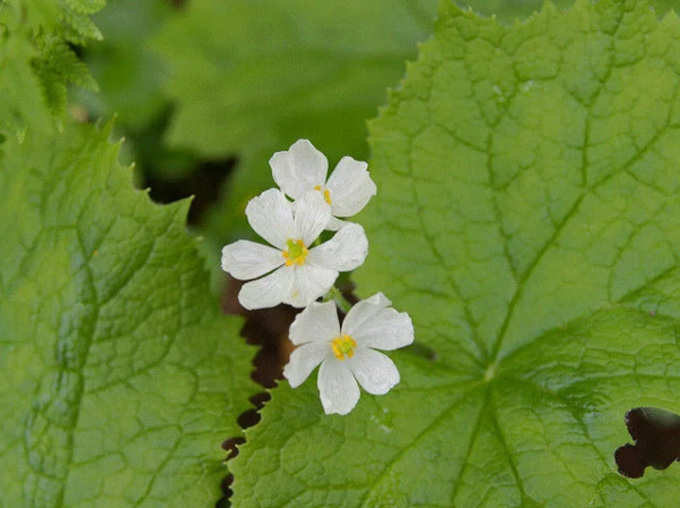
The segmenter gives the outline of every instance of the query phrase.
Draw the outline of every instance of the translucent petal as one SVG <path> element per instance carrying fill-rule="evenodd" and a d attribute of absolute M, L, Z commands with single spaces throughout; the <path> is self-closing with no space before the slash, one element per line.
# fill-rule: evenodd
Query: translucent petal
<path fill-rule="evenodd" d="M 334 231 L 338 231 L 339 230 L 343 227 L 348 224 L 348 222 L 341 220 L 338 219 L 332 216 L 331 217 L 327 225 L 326 226 L 326 230 Z"/>
<path fill-rule="evenodd" d="M 293 267 L 282 266 L 269 275 L 243 285 L 238 296 L 239 301 L 243 307 L 250 310 L 264 308 L 272 307 L 284 302 L 291 291 L 295 276 Z"/>
<path fill-rule="evenodd" d="M 383 309 L 391 305 L 390 299 L 389 301 L 381 291 L 372 296 L 357 303 L 350 309 L 345 318 L 342 325 L 342 333 L 354 336 L 361 325 L 375 316 Z"/>
<path fill-rule="evenodd" d="M 294 281 L 287 296 L 283 301 L 286 303 L 296 307 L 305 307 L 329 291 L 338 276 L 338 272 L 327 268 L 312 266 L 308 263 L 302 266 L 291 267 L 294 271 Z"/>
<path fill-rule="evenodd" d="M 326 227 L 331 217 L 331 208 L 325 201 L 320 193 L 316 191 L 309 191 L 300 199 L 295 202 L 295 214 L 296 238 L 302 239 L 305 245 L 308 246 L 317 239 L 320 234 Z"/>
<path fill-rule="evenodd" d="M 328 168 L 328 162 L 325 156 L 313 146 L 311 142 L 305 139 L 299 139 L 286 151 L 276 152 L 271 158 L 269 162 L 274 180 L 284 193 L 294 199 L 298 199 L 318 185 L 324 185 Z"/>
<path fill-rule="evenodd" d="M 410 316 L 405 312 L 398 312 L 392 308 L 386 308 L 381 310 L 375 315 L 361 324 L 354 332 L 353 336 L 357 342 L 363 346 L 386 350 L 394 350 L 408 345 L 412 343 L 414 339 L 414 331 L 412 322 Z"/>
<path fill-rule="evenodd" d="M 288 239 L 295 239 L 296 231 L 291 204 L 278 189 L 269 189 L 249 201 L 245 211 L 249 223 L 256 233 L 271 244 L 283 250 Z"/>
<path fill-rule="evenodd" d="M 355 379 L 345 362 L 336 359 L 331 356 L 326 358 L 321 365 L 318 376 L 317 383 L 323 408 L 326 414 L 331 414 L 335 413 L 343 415 L 348 413 L 354 408 L 358 401 L 360 395 L 359 388 Z"/>
<path fill-rule="evenodd" d="M 354 269 L 361 265 L 365 261 L 368 251 L 368 242 L 363 227 L 357 224 L 352 223 L 348 223 L 334 235 L 334 237 L 320 245 L 311 249 L 307 258 L 307 263 L 317 266 L 333 269 L 339 271 L 349 271 Z"/>
<path fill-rule="evenodd" d="M 297 345 L 308 342 L 321 341 L 330 341 L 340 334 L 340 328 L 336 305 L 334 301 L 322 303 L 314 302 L 297 315 L 294 321 L 290 327 L 289 334 L 290 340 Z"/>
<path fill-rule="evenodd" d="M 222 269 L 233 277 L 242 280 L 247 280 L 258 277 L 274 269 L 283 264 L 284 260 L 281 251 L 265 245 L 245 240 L 240 240 L 223 247 L 222 252 L 221 263 Z"/>
<path fill-rule="evenodd" d="M 317 365 L 319 365 L 328 354 L 330 347 L 328 343 L 316 342 L 305 344 L 297 348 L 291 353 L 289 361 L 285 366 L 283 372 L 284 377 L 288 380 L 291 387 L 295 388 L 304 382 Z"/>
<path fill-rule="evenodd" d="M 346 360 L 348 367 L 359 383 L 367 392 L 376 395 L 381 395 L 386 393 L 394 386 L 400 382 L 400 376 L 398 370 L 390 358 L 383 354 L 368 348 L 357 347 L 353 357 Z"/>
<path fill-rule="evenodd" d="M 358 213 L 376 193 L 377 189 L 367 170 L 367 162 L 358 161 L 346 155 L 339 162 L 330 177 L 326 186 L 330 191 L 333 215 L 340 217 L 348 217 Z"/>

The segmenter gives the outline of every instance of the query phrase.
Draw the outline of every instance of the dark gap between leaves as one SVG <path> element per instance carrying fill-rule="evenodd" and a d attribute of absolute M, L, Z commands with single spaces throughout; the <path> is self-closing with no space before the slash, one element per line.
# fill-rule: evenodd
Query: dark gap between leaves
<path fill-rule="evenodd" d="M 230 315 L 241 315 L 246 319 L 240 334 L 248 344 L 257 345 L 259 349 L 254 358 L 251 378 L 264 388 L 274 388 L 282 378 L 283 367 L 287 362 L 293 346 L 288 339 L 288 329 L 299 310 L 286 305 L 280 305 L 272 308 L 250 311 L 243 308 L 238 301 L 237 295 L 242 285 L 240 281 L 225 276 L 227 281 L 222 296 L 221 306 L 224 313 Z M 254 406 L 238 416 L 237 422 L 244 429 L 254 426 L 261 418 L 259 411 L 271 397 L 267 392 L 259 392 L 248 399 Z M 216 503 L 216 508 L 225 508 L 231 505 L 229 500 L 233 493 L 231 487 L 233 476 L 230 472 L 221 483 L 223 497 Z M 229 460 L 239 455 L 238 446 L 246 442 L 243 436 L 225 440 L 222 447 L 229 452 L 225 460 Z"/>
<path fill-rule="evenodd" d="M 295 317 L 302 309 L 296 309 L 287 305 L 280 305 L 272 308 L 250 311 L 243 308 L 236 297 L 243 283 L 226 276 L 227 281 L 222 296 L 222 309 L 225 314 L 243 316 L 246 320 L 240 334 L 248 344 L 256 345 L 260 347 L 253 360 L 254 369 L 250 375 L 253 380 L 267 389 L 274 388 L 283 377 L 282 372 L 294 347 L 288 338 L 288 331 Z M 249 398 L 254 407 L 238 416 L 237 421 L 243 429 L 253 426 L 261 420 L 260 410 L 271 397 L 268 392 L 260 392 Z M 337 284 L 345 299 L 353 305 L 359 301 L 354 293 L 355 285 L 345 276 L 338 279 Z M 225 508 L 231 505 L 229 500 L 233 492 L 231 488 L 233 476 L 230 472 L 222 482 L 221 486 L 224 496 L 216 503 L 216 508 Z M 243 436 L 225 439 L 222 446 L 228 453 L 226 461 L 238 456 L 238 446 L 246 442 Z M 338 309 L 340 319 L 344 318 L 344 314 Z"/>
<path fill-rule="evenodd" d="M 626 444 L 615 451 L 615 458 L 620 474 L 630 478 L 639 478 L 644 475 L 645 469 L 649 466 L 661 470 L 668 468 L 675 461 L 680 461 L 680 415 L 661 409 L 652 407 L 641 407 L 632 409 L 625 414 L 625 421 L 629 432 L 636 445 Z"/>
<path fill-rule="evenodd" d="M 150 174 L 145 174 L 142 187 L 149 187 L 151 200 L 162 203 L 168 203 L 194 195 L 189 211 L 187 221 L 189 225 L 199 224 L 203 214 L 211 205 L 217 201 L 220 195 L 220 190 L 226 178 L 232 171 L 236 163 L 236 158 L 231 157 L 223 159 L 199 162 L 197 167 L 184 177 L 172 181 Z"/>

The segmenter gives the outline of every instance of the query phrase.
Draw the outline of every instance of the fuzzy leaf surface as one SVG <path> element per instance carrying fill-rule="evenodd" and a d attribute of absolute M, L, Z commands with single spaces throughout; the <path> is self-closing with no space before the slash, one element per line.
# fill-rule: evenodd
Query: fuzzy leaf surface
<path fill-rule="evenodd" d="M 313 380 L 294 391 L 287 384 L 277 389 L 232 466 L 236 506 L 498 507 L 523 506 L 671 506 L 680 497 L 680 467 L 648 471 L 641 480 L 629 480 L 617 474 L 613 450 L 629 440 L 622 418 L 629 408 L 648 405 L 678 412 L 680 383 L 680 116 L 680 20 L 673 14 L 660 21 L 644 0 L 580 1 L 566 13 L 549 5 L 528 21 L 508 28 L 442 1 L 435 38 L 422 46 L 419 58 L 376 121 L 370 123 L 371 166 L 379 191 L 361 218 L 372 246 L 366 263 L 354 276 L 363 297 L 381 290 L 413 318 L 417 343 L 434 351 L 431 362 L 407 351 L 394 355 L 403 381 L 385 397 L 364 394 L 348 417 L 324 416 Z"/>
<path fill-rule="evenodd" d="M 28 126 L 49 131 L 67 105 L 67 85 L 73 85 L 96 91 L 97 86 L 86 65 L 80 61 L 72 46 L 83 45 L 94 39 L 102 37 L 89 16 L 104 6 L 104 0 L 89 1 L 83 0 L 0 0 L 0 135 L 21 137 Z"/>
<path fill-rule="evenodd" d="M 21 143 L 11 136 L 0 147 L 0 233 L 4 250 L 0 266 L 0 466 L 0 507 L 213 506 L 220 497 L 220 482 L 226 473 L 220 442 L 241 432 L 235 418 L 248 407 L 247 397 L 255 390 L 249 378 L 251 351 L 238 336 L 240 320 L 220 315 L 218 304 L 210 294 L 207 275 L 197 251 L 196 240 L 187 235 L 184 224 L 188 201 L 163 206 L 153 205 L 144 192 L 132 189 L 130 168 L 122 168 L 117 161 L 119 146 L 107 143 L 108 130 L 67 126 L 64 133 L 48 136 L 29 130 Z"/>

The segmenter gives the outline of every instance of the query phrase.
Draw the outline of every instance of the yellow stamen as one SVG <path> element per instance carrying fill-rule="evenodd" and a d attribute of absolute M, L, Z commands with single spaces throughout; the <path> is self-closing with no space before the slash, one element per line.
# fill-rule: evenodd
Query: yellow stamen
<path fill-rule="evenodd" d="M 357 345 L 356 341 L 350 336 L 345 334 L 337 337 L 331 341 L 331 345 L 334 355 L 340 360 L 344 360 L 353 357 L 354 353 L 354 349 Z"/>
<path fill-rule="evenodd" d="M 296 240 L 288 239 L 286 243 L 288 249 L 281 252 L 285 260 L 285 266 L 291 266 L 295 264 L 299 266 L 305 265 L 304 264 L 309 251 L 305 246 L 302 240 Z"/>
<path fill-rule="evenodd" d="M 330 192 L 328 189 L 324 189 L 323 192 L 323 196 L 325 201 L 331 206 L 332 202 Z M 314 190 L 320 191 L 321 193 L 322 189 L 323 188 L 319 185 L 318 185 L 314 187 Z"/>

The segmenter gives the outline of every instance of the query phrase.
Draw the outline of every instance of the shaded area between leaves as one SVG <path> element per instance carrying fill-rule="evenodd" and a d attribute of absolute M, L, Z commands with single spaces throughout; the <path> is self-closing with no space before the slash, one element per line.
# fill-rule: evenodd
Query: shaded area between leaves
<path fill-rule="evenodd" d="M 632 409 L 626 413 L 625 418 L 626 426 L 636 445 L 626 444 L 615 451 L 615 458 L 620 474 L 632 478 L 639 478 L 643 476 L 646 467 L 651 466 L 657 469 L 666 469 L 676 460 L 680 461 L 680 416 L 662 409 L 651 407 L 642 407 Z"/>
<path fill-rule="evenodd" d="M 283 367 L 288 361 L 293 346 L 288 337 L 289 328 L 298 313 L 302 310 L 283 304 L 272 308 L 249 311 L 243 308 L 238 301 L 238 294 L 243 282 L 225 276 L 226 282 L 222 297 L 222 310 L 227 314 L 244 316 L 246 320 L 240 335 L 245 338 L 248 344 L 259 345 L 260 349 L 253 360 L 254 369 L 251 375 L 252 379 L 267 389 L 274 388 L 283 377 Z M 245 429 L 258 423 L 261 417 L 259 411 L 271 397 L 268 392 L 261 392 L 249 398 L 254 407 L 240 415 L 237 420 L 240 426 Z M 226 461 L 238 456 L 238 446 L 245 443 L 245 439 L 240 436 L 225 440 L 221 446 L 227 451 Z M 230 506 L 229 499 L 232 494 L 231 485 L 233 481 L 233 475 L 228 473 L 221 485 L 224 496 L 216 505 L 217 508 L 225 508 Z M 346 278 L 338 279 L 338 285 L 345 298 L 354 305 L 358 300 L 354 293 L 354 285 Z M 344 317 L 339 309 L 340 318 Z"/>
<path fill-rule="evenodd" d="M 196 225 L 200 223 L 202 215 L 218 198 L 220 194 L 220 189 L 226 178 L 232 172 L 237 160 L 233 158 L 226 158 L 221 160 L 198 162 L 196 167 L 186 175 L 176 180 L 169 180 L 149 174 L 144 175 L 144 180 L 141 186 L 150 188 L 150 198 L 156 202 L 167 203 L 193 196 L 187 219 L 188 225 Z"/>

